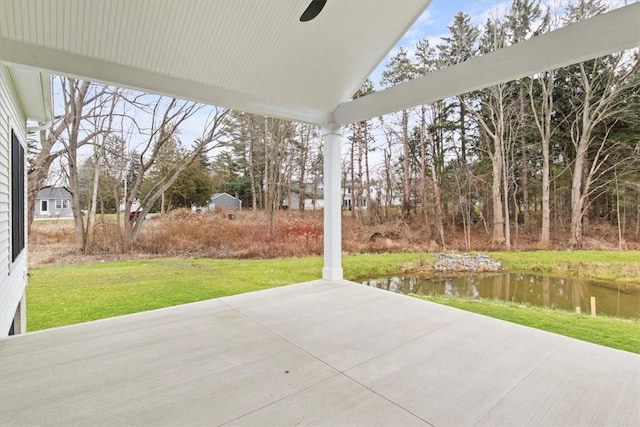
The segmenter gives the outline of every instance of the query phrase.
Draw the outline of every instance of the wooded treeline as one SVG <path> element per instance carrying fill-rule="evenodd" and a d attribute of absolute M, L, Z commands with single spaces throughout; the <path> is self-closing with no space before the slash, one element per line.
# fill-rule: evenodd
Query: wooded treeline
<path fill-rule="evenodd" d="M 550 245 L 550 228 L 570 230 L 569 246 L 580 247 L 591 219 L 608 219 L 618 226 L 620 243 L 626 238 L 638 239 L 640 223 L 640 110 L 639 97 L 640 79 L 638 53 L 635 49 L 481 90 L 384 117 L 381 125 L 388 143 L 384 150 L 384 164 L 381 180 L 387 193 L 400 192 L 402 217 L 424 216 L 426 239 L 434 238 L 446 246 L 445 230 L 462 225 L 470 247 L 469 228 L 482 224 L 494 243 L 510 249 L 514 233 L 539 229 L 541 247 Z M 606 4 L 595 0 L 581 0 L 568 5 L 561 16 L 531 0 L 515 0 L 505 18 L 491 18 L 481 27 L 474 26 L 469 16 L 461 12 L 456 15 L 449 34 L 434 45 L 427 40 L 418 42 L 413 60 L 402 47 L 390 60 L 382 76 L 382 86 L 391 86 L 518 42 L 606 11 Z M 362 122 L 353 128 L 354 151 L 361 152 L 361 130 L 368 125 Z M 372 183 L 354 178 L 353 183 L 361 188 L 355 194 L 365 194 Z M 356 201 L 356 206 L 365 204 L 363 199 Z M 359 168 L 351 162 L 350 171 Z"/>
<path fill-rule="evenodd" d="M 495 246 L 509 248 L 522 232 L 539 234 L 539 247 L 549 247 L 553 230 L 568 231 L 570 247 L 581 247 L 591 220 L 606 220 L 617 227 L 620 246 L 627 239 L 638 240 L 640 233 L 640 73 L 637 49 L 551 71 L 342 128 L 349 143 L 343 157 L 343 205 L 366 224 L 398 219 L 423 223 L 423 239 L 446 246 L 448 232 L 464 230 L 466 248 L 471 249 L 471 231 L 484 230 Z M 214 163 L 219 190 L 241 195 L 247 207 L 277 209 L 291 193 L 314 200 L 321 177 L 322 154 L 316 130 L 300 124 L 236 113 L 233 117 L 234 137 L 227 152 Z M 407 81 L 606 11 L 607 4 L 596 0 L 578 0 L 561 11 L 542 8 L 537 0 L 515 0 L 505 17 L 488 19 L 482 26 L 474 26 L 469 15 L 457 13 L 448 35 L 435 44 L 426 39 L 418 42 L 412 54 L 400 47 L 385 67 L 379 84 L 383 88 Z M 369 79 L 353 97 L 363 96 L 376 90 Z"/>
<path fill-rule="evenodd" d="M 343 186 L 344 205 L 366 225 L 398 220 L 419 225 L 424 239 L 446 248 L 449 234 L 464 231 L 466 249 L 471 249 L 471 232 L 484 231 L 495 246 L 509 249 L 521 233 L 538 234 L 540 247 L 550 246 L 554 231 L 569 232 L 569 246 L 580 247 L 592 221 L 608 221 L 618 228 L 618 242 L 640 239 L 640 65 L 638 49 L 634 49 L 344 127 Z M 135 241 L 147 212 L 205 204 L 212 192 L 226 192 L 242 199 L 245 208 L 268 210 L 273 216 L 281 208 L 309 209 L 322 206 L 322 147 L 319 129 L 311 125 L 214 108 L 204 126 L 201 137 L 187 145 L 180 139 L 183 124 L 208 108 L 195 103 L 154 97 L 77 80 L 60 78 L 65 111 L 57 117 L 51 128 L 41 132 L 41 143 L 32 151 L 29 175 L 30 203 L 44 184 L 53 161 L 62 157 L 73 201 L 79 250 L 90 244 L 96 212 L 117 212 L 120 201 L 124 201 L 126 213 L 138 202 L 141 214 L 136 221 L 120 220 L 125 243 Z M 507 14 L 476 27 L 462 11 L 456 15 L 447 35 L 435 43 L 424 39 L 411 52 L 400 47 L 383 70 L 379 84 L 383 89 L 606 11 L 607 4 L 597 0 L 576 0 L 561 11 L 544 10 L 535 0 L 514 0 Z M 353 97 L 365 96 L 376 88 L 369 79 Z M 80 162 L 77 150 L 89 145 L 92 157 Z"/>

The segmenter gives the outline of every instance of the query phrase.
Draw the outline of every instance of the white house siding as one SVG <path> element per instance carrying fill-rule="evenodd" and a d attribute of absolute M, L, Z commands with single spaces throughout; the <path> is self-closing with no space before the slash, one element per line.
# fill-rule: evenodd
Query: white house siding
<path fill-rule="evenodd" d="M 15 261 L 11 262 L 11 168 L 11 131 L 13 130 L 22 144 L 26 144 L 26 120 L 18 103 L 7 69 L 0 64 L 0 337 L 7 336 L 16 312 L 25 294 L 27 265 L 27 244 Z M 24 315 L 24 303 L 20 312 Z M 19 322 L 24 325 L 24 321 Z"/>

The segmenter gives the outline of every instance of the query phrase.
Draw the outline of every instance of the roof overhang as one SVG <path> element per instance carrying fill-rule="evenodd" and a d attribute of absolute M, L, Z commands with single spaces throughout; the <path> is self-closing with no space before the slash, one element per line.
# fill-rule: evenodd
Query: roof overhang
<path fill-rule="evenodd" d="M 49 70 L 53 72 L 232 108 L 238 110 L 315 123 L 328 123 L 336 106 L 349 99 L 426 8 L 432 0 L 377 0 L 361 1 L 329 0 L 320 15 L 310 22 L 298 21 L 311 0 L 265 1 L 246 0 L 114 1 L 56 0 L 44 2 L 37 0 L 5 0 L 0 3 L 0 60 Z"/>
<path fill-rule="evenodd" d="M 142 0 L 133 2 L 66 0 L 43 2 L 35 0 L 4 0 L 0 5 L 0 61 L 82 78 L 259 114 L 318 124 L 346 124 L 370 118 L 604 55 L 640 45 L 640 3 L 635 3 L 596 17 L 367 96 L 351 101 L 352 95 L 428 6 L 431 0 L 329 1 L 319 16 L 311 22 L 302 23 L 298 20 L 310 0 L 282 1 L 225 0 L 206 2 L 192 0 L 160 2 Z"/>
<path fill-rule="evenodd" d="M 51 121 L 53 116 L 52 102 L 51 78 L 49 73 L 39 71 L 22 67 L 8 66 L 7 69 L 17 95 L 24 114 L 27 119 L 41 123 L 47 123 Z"/>

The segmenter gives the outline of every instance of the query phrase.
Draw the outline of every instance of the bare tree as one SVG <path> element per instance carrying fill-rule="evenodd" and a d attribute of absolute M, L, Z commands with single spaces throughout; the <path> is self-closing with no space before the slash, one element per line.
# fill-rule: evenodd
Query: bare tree
<path fill-rule="evenodd" d="M 95 113 L 94 104 L 105 95 L 106 87 L 97 88 L 90 92 L 91 83 L 64 77 L 54 77 L 54 84 L 62 89 L 63 97 L 63 104 L 64 111 L 57 115 L 49 128 L 40 131 L 40 143 L 35 152 L 30 158 L 28 173 L 28 227 L 30 228 L 34 217 L 35 203 L 38 193 L 45 185 L 49 176 L 52 164 L 67 152 L 66 140 L 65 135 L 76 138 L 74 144 L 78 148 L 89 143 L 96 136 L 101 133 L 102 129 L 92 129 L 90 125 L 87 130 L 82 129 L 82 124 L 90 118 Z"/>
<path fill-rule="evenodd" d="M 573 247 L 581 247 L 583 239 L 585 214 L 588 207 L 592 184 L 613 151 L 613 145 L 609 139 L 609 131 L 616 121 L 623 119 L 630 114 L 630 105 L 624 98 L 623 94 L 640 86 L 639 62 L 637 52 L 622 52 L 588 61 L 562 70 L 565 79 L 573 90 L 569 90 L 571 110 L 566 114 L 570 122 L 570 134 L 574 157 L 571 181 L 571 219 L 569 245 Z M 571 23 L 586 19 L 606 11 L 607 5 L 597 0 L 580 0 L 567 8 L 566 22 Z"/>
<path fill-rule="evenodd" d="M 575 157 L 572 170 L 571 199 L 571 222 L 569 243 L 572 248 L 582 246 L 583 228 L 583 218 L 588 206 L 588 199 L 593 181 L 617 146 L 608 139 L 609 131 L 614 122 L 630 113 L 630 106 L 621 95 L 632 88 L 640 86 L 639 64 L 637 57 L 629 61 L 629 56 L 624 52 L 578 65 L 578 81 L 582 92 L 572 100 L 575 113 L 571 126 L 571 139 L 575 152 Z M 595 132 L 600 127 L 604 128 L 604 132 Z M 589 157 L 590 150 L 593 154 Z"/>
<path fill-rule="evenodd" d="M 511 244 L 509 236 L 510 230 L 508 225 L 509 219 L 508 196 L 506 178 L 506 140 L 512 121 L 510 104 L 512 97 L 510 84 L 506 83 L 488 88 L 480 92 L 478 100 L 479 110 L 467 101 L 467 109 L 475 119 L 478 124 L 482 135 L 489 140 L 485 147 L 492 164 L 492 184 L 491 188 L 493 212 L 492 243 L 501 245 L 505 244 L 508 250 Z M 483 51 L 491 51 L 503 47 L 506 43 L 506 32 L 504 24 L 496 19 L 489 19 L 485 25 L 481 45 Z"/>
<path fill-rule="evenodd" d="M 540 241 L 541 247 L 548 247 L 550 242 L 550 147 L 551 139 L 555 129 L 552 124 L 552 117 L 554 105 L 553 100 L 553 95 L 555 79 L 555 72 L 551 71 L 538 75 L 536 79 L 531 79 L 529 87 L 529 95 L 534 121 L 540 135 L 542 159 L 543 159 L 541 200 L 542 206 L 542 215 Z M 534 87 L 538 86 L 538 92 L 534 97 Z"/>
<path fill-rule="evenodd" d="M 87 222 L 83 238 L 83 248 L 90 248 L 93 243 L 96 219 L 97 200 L 100 183 L 100 178 L 104 163 L 106 151 L 106 145 L 113 128 L 113 122 L 116 116 L 116 108 L 119 102 L 120 94 L 121 89 L 115 89 L 110 94 L 105 102 L 100 102 L 96 107 L 96 128 L 102 129 L 102 133 L 96 136 L 94 141 L 93 148 L 94 176 L 92 182 L 92 189 L 90 201 L 88 209 Z M 107 111 L 102 111 L 107 108 Z"/>
<path fill-rule="evenodd" d="M 492 242 L 496 244 L 506 244 L 508 249 L 511 243 L 506 239 L 505 220 L 509 216 L 505 214 L 505 208 L 508 212 L 507 194 L 504 194 L 503 182 L 505 174 L 505 141 L 509 120 L 507 108 L 508 96 L 508 89 L 506 84 L 501 84 L 485 90 L 486 98 L 482 103 L 484 111 L 478 111 L 470 106 L 467 108 L 472 114 L 481 128 L 481 132 L 490 140 L 486 147 L 486 153 L 490 158 L 492 166 L 492 181 L 491 190 L 493 211 Z"/>
<path fill-rule="evenodd" d="M 125 245 L 136 241 L 143 225 L 145 217 L 162 195 L 176 180 L 185 169 L 196 160 L 201 153 L 224 144 L 223 137 L 226 133 L 225 118 L 230 110 L 213 107 L 207 120 L 201 137 L 194 141 L 181 160 L 176 162 L 168 172 L 150 184 L 145 195 L 141 197 L 142 186 L 149 180 L 156 160 L 165 146 L 173 141 L 179 133 L 179 128 L 185 121 L 204 108 L 201 104 L 160 97 L 148 107 L 151 114 L 151 124 L 145 139 L 138 148 L 136 163 L 138 168 L 135 179 L 125 199 L 124 237 Z M 138 199 L 140 206 L 137 213 L 130 222 L 128 214 Z"/>
<path fill-rule="evenodd" d="M 64 104 L 69 108 L 70 120 L 66 129 L 66 138 L 61 141 L 65 148 L 64 152 L 67 162 L 67 167 L 69 190 L 72 196 L 71 204 L 74 220 L 76 240 L 76 249 L 84 252 L 86 244 L 86 236 L 80 202 L 78 172 L 79 166 L 79 149 L 93 142 L 99 136 L 110 132 L 110 128 L 102 126 L 111 124 L 109 119 L 105 120 L 104 106 L 110 99 L 109 88 L 104 85 L 91 84 L 91 82 L 67 78 L 63 82 L 63 90 Z"/>
<path fill-rule="evenodd" d="M 301 212 L 305 212 L 305 201 L 307 194 L 307 181 L 309 174 L 313 157 L 313 141 L 317 135 L 317 131 L 314 125 L 302 124 L 298 124 L 297 128 L 297 133 L 298 137 L 294 140 L 294 146 L 297 152 L 297 166 L 298 184 L 297 188 L 299 204 L 297 209 Z"/>

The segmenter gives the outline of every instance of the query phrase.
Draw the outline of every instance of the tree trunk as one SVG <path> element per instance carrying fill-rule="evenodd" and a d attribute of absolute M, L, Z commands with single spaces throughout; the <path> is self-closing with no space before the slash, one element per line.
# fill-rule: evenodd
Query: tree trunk
<path fill-rule="evenodd" d="M 460 133 L 460 161 L 465 168 L 467 164 L 466 141 L 466 116 L 467 114 L 466 105 L 462 97 L 463 96 L 458 96 L 460 107 L 460 115 L 459 119 Z"/>
<path fill-rule="evenodd" d="M 391 153 L 390 146 L 389 149 L 385 151 L 384 155 L 385 173 L 385 182 L 386 190 L 383 214 L 383 218 L 387 220 L 389 216 L 389 211 L 392 205 L 393 201 L 394 194 L 392 174 Z"/>
<path fill-rule="evenodd" d="M 77 154 L 80 124 L 82 119 L 82 103 L 83 95 L 76 96 L 80 91 L 85 93 L 89 85 L 85 82 L 79 87 L 78 82 L 70 79 L 68 87 L 72 117 L 72 123 L 68 135 L 67 150 L 68 170 L 70 191 L 72 195 L 72 210 L 74 218 L 74 222 L 76 238 L 76 250 L 83 253 L 85 246 L 85 233 L 83 219 L 80 204 L 78 180 L 78 175 Z"/>
<path fill-rule="evenodd" d="M 425 230 L 424 238 L 428 243 L 431 239 L 431 223 L 428 210 L 429 200 L 427 192 L 427 155 L 426 142 L 427 137 L 426 114 L 426 108 L 423 104 L 421 108 L 420 135 L 420 165 L 421 169 L 420 174 L 421 200 Z"/>
<path fill-rule="evenodd" d="M 255 174 L 255 170 L 256 166 L 255 161 L 256 138 L 254 130 L 254 122 L 253 115 L 249 115 L 249 136 L 248 140 L 249 144 L 248 151 L 249 175 L 250 179 L 250 187 L 252 203 L 252 210 L 255 211 L 258 209 L 258 197 L 257 184 Z"/>
<path fill-rule="evenodd" d="M 581 201 L 582 209 L 582 236 L 588 236 L 590 232 L 589 199 L 589 186 L 588 184 L 590 180 L 590 168 L 588 156 L 585 156 L 584 163 L 582 170 L 583 175 L 582 180 L 582 203 Z"/>
<path fill-rule="evenodd" d="M 519 86 L 520 108 L 520 130 L 521 134 L 520 139 L 522 162 L 521 173 L 522 177 L 521 182 L 522 198 L 522 202 L 524 206 L 523 213 L 523 226 L 526 231 L 528 229 L 530 213 L 529 198 L 529 188 L 528 177 L 529 173 L 528 162 L 528 152 L 526 138 L 523 131 L 526 122 L 525 111 L 525 99 L 524 86 L 521 82 Z M 516 219 L 515 223 L 517 227 L 518 223 Z M 516 213 L 520 210 L 516 209 Z"/>
<path fill-rule="evenodd" d="M 506 163 L 506 154 L 504 144 L 504 140 L 500 140 L 500 145 L 502 161 L 502 171 L 503 175 L 502 179 L 503 191 L 504 202 L 503 206 L 504 210 L 504 214 L 503 219 L 505 223 L 504 228 L 504 240 L 507 251 L 511 249 L 511 241 L 509 208 L 508 189 L 508 167 Z"/>
<path fill-rule="evenodd" d="M 586 74 L 584 67 L 580 65 L 584 93 L 583 108 L 579 115 L 580 121 L 575 126 L 579 129 L 578 134 L 577 141 L 573 141 L 576 153 L 572 175 L 571 200 L 571 216 L 569 246 L 572 248 L 578 248 L 582 246 L 583 228 L 582 230 L 583 208 L 583 195 L 589 189 L 583 188 L 584 170 L 586 166 L 587 154 L 591 136 L 591 131 L 594 124 L 591 119 L 591 86 Z"/>
<path fill-rule="evenodd" d="M 553 98 L 553 93 L 555 81 L 555 72 L 547 72 L 543 77 L 539 79 L 541 90 L 540 96 L 541 100 L 539 113 L 536 107 L 533 92 L 533 88 L 534 80 L 531 80 L 529 88 L 529 96 L 531 105 L 531 109 L 540 135 L 542 158 L 543 158 L 541 200 L 542 198 L 542 214 L 541 223 L 540 246 L 544 248 L 549 247 L 550 241 L 550 142 L 552 133 L 551 129 L 552 121 L 552 113 L 554 105 Z"/>
<path fill-rule="evenodd" d="M 433 161 L 430 167 L 431 171 L 431 177 L 433 184 L 435 214 L 436 225 L 438 230 L 441 243 L 443 249 L 446 245 L 445 242 L 443 220 L 442 204 L 441 191 L 439 181 L 437 176 L 436 169 L 434 162 Z M 435 158 L 435 155 L 432 157 Z"/>
<path fill-rule="evenodd" d="M 618 237 L 618 249 L 621 250 L 623 249 L 623 236 L 621 220 L 620 203 L 620 196 L 618 179 L 617 170 L 614 170 L 615 187 L 616 201 L 616 213 Z"/>
<path fill-rule="evenodd" d="M 306 167 L 308 162 L 309 150 L 310 129 L 309 125 L 300 125 L 300 145 L 301 149 L 300 158 L 300 165 L 298 189 L 298 194 L 299 204 L 298 209 L 302 214 L 305 210 L 306 188 L 307 170 Z"/>
<path fill-rule="evenodd" d="M 69 184 L 72 197 L 72 210 L 74 218 L 74 223 L 76 239 L 76 250 L 79 252 L 84 252 L 86 242 L 85 237 L 84 223 L 80 203 L 78 180 L 77 166 L 76 162 L 77 156 L 76 148 L 72 148 L 72 144 L 70 144 L 68 150 Z M 74 137 L 70 136 L 70 140 Z"/>
<path fill-rule="evenodd" d="M 355 148 L 357 136 L 356 135 L 356 124 L 352 124 L 353 133 L 353 137 L 351 143 L 350 150 L 349 179 L 344 183 L 348 194 L 350 191 L 350 199 L 351 205 L 346 207 L 352 212 L 352 216 L 355 215 L 354 209 L 356 200 L 355 187 Z"/>
<path fill-rule="evenodd" d="M 356 213 L 361 223 L 364 223 L 364 209 L 363 186 L 363 153 L 365 144 L 363 132 L 363 127 L 366 126 L 366 122 L 360 122 L 357 124 L 358 130 L 357 146 L 358 150 L 357 159 L 357 168 L 355 189 L 356 189 L 355 197 L 357 210 Z"/>
<path fill-rule="evenodd" d="M 464 171 L 464 179 L 462 183 L 464 187 L 464 191 L 458 195 L 459 204 L 462 206 L 463 228 L 465 239 L 465 248 L 470 251 L 471 241 L 471 219 L 470 215 L 471 203 L 471 175 L 467 163 L 467 154 L 466 143 L 467 139 L 466 132 L 466 127 L 467 107 L 463 97 L 458 95 L 458 99 L 460 106 L 460 115 L 459 119 L 460 133 L 460 154 L 459 161 L 461 169 Z M 442 227 L 442 237 L 444 240 L 444 230 Z M 457 179 L 458 187 L 460 186 L 459 179 Z M 455 227 L 455 218 L 453 223 Z M 442 223 L 442 219 L 439 221 Z"/>
<path fill-rule="evenodd" d="M 367 122 L 363 122 L 364 126 L 363 134 L 364 142 L 364 164 L 365 162 L 364 170 L 365 176 L 364 195 L 367 205 L 367 211 L 370 216 L 371 214 L 371 182 L 370 178 L 369 155 L 369 147 L 368 145 L 369 139 Z"/>
<path fill-rule="evenodd" d="M 547 248 L 550 242 L 550 181 L 549 174 L 550 176 L 549 141 L 542 137 L 542 152 L 543 160 L 542 183 L 542 219 L 540 243 L 542 247 Z"/>
<path fill-rule="evenodd" d="M 410 181 L 409 158 L 410 152 L 409 148 L 408 121 L 408 110 L 402 110 L 402 132 L 403 154 L 403 180 L 402 215 L 404 219 L 410 218 L 410 210 L 411 206 L 410 201 L 410 193 L 411 185 Z"/>
<path fill-rule="evenodd" d="M 586 155 L 586 149 L 581 139 L 580 143 L 574 164 L 573 171 L 571 191 L 571 216 L 570 231 L 569 246 L 572 248 L 579 248 L 582 244 L 582 218 L 583 214 L 582 195 L 582 183 L 584 163 Z"/>
<path fill-rule="evenodd" d="M 492 200 L 493 212 L 492 243 L 501 245 L 505 243 L 505 238 L 502 199 L 502 189 L 501 189 L 503 169 L 502 157 L 498 150 L 491 156 L 492 166 Z M 500 145 L 497 141 L 498 149 L 500 149 Z"/>
<path fill-rule="evenodd" d="M 97 203 L 98 190 L 99 186 L 100 172 L 99 164 L 100 158 L 97 154 L 94 158 L 94 174 L 92 186 L 92 193 L 90 205 L 88 214 L 85 238 L 86 239 L 85 246 L 84 250 L 90 249 L 93 243 L 95 222 Z"/>

